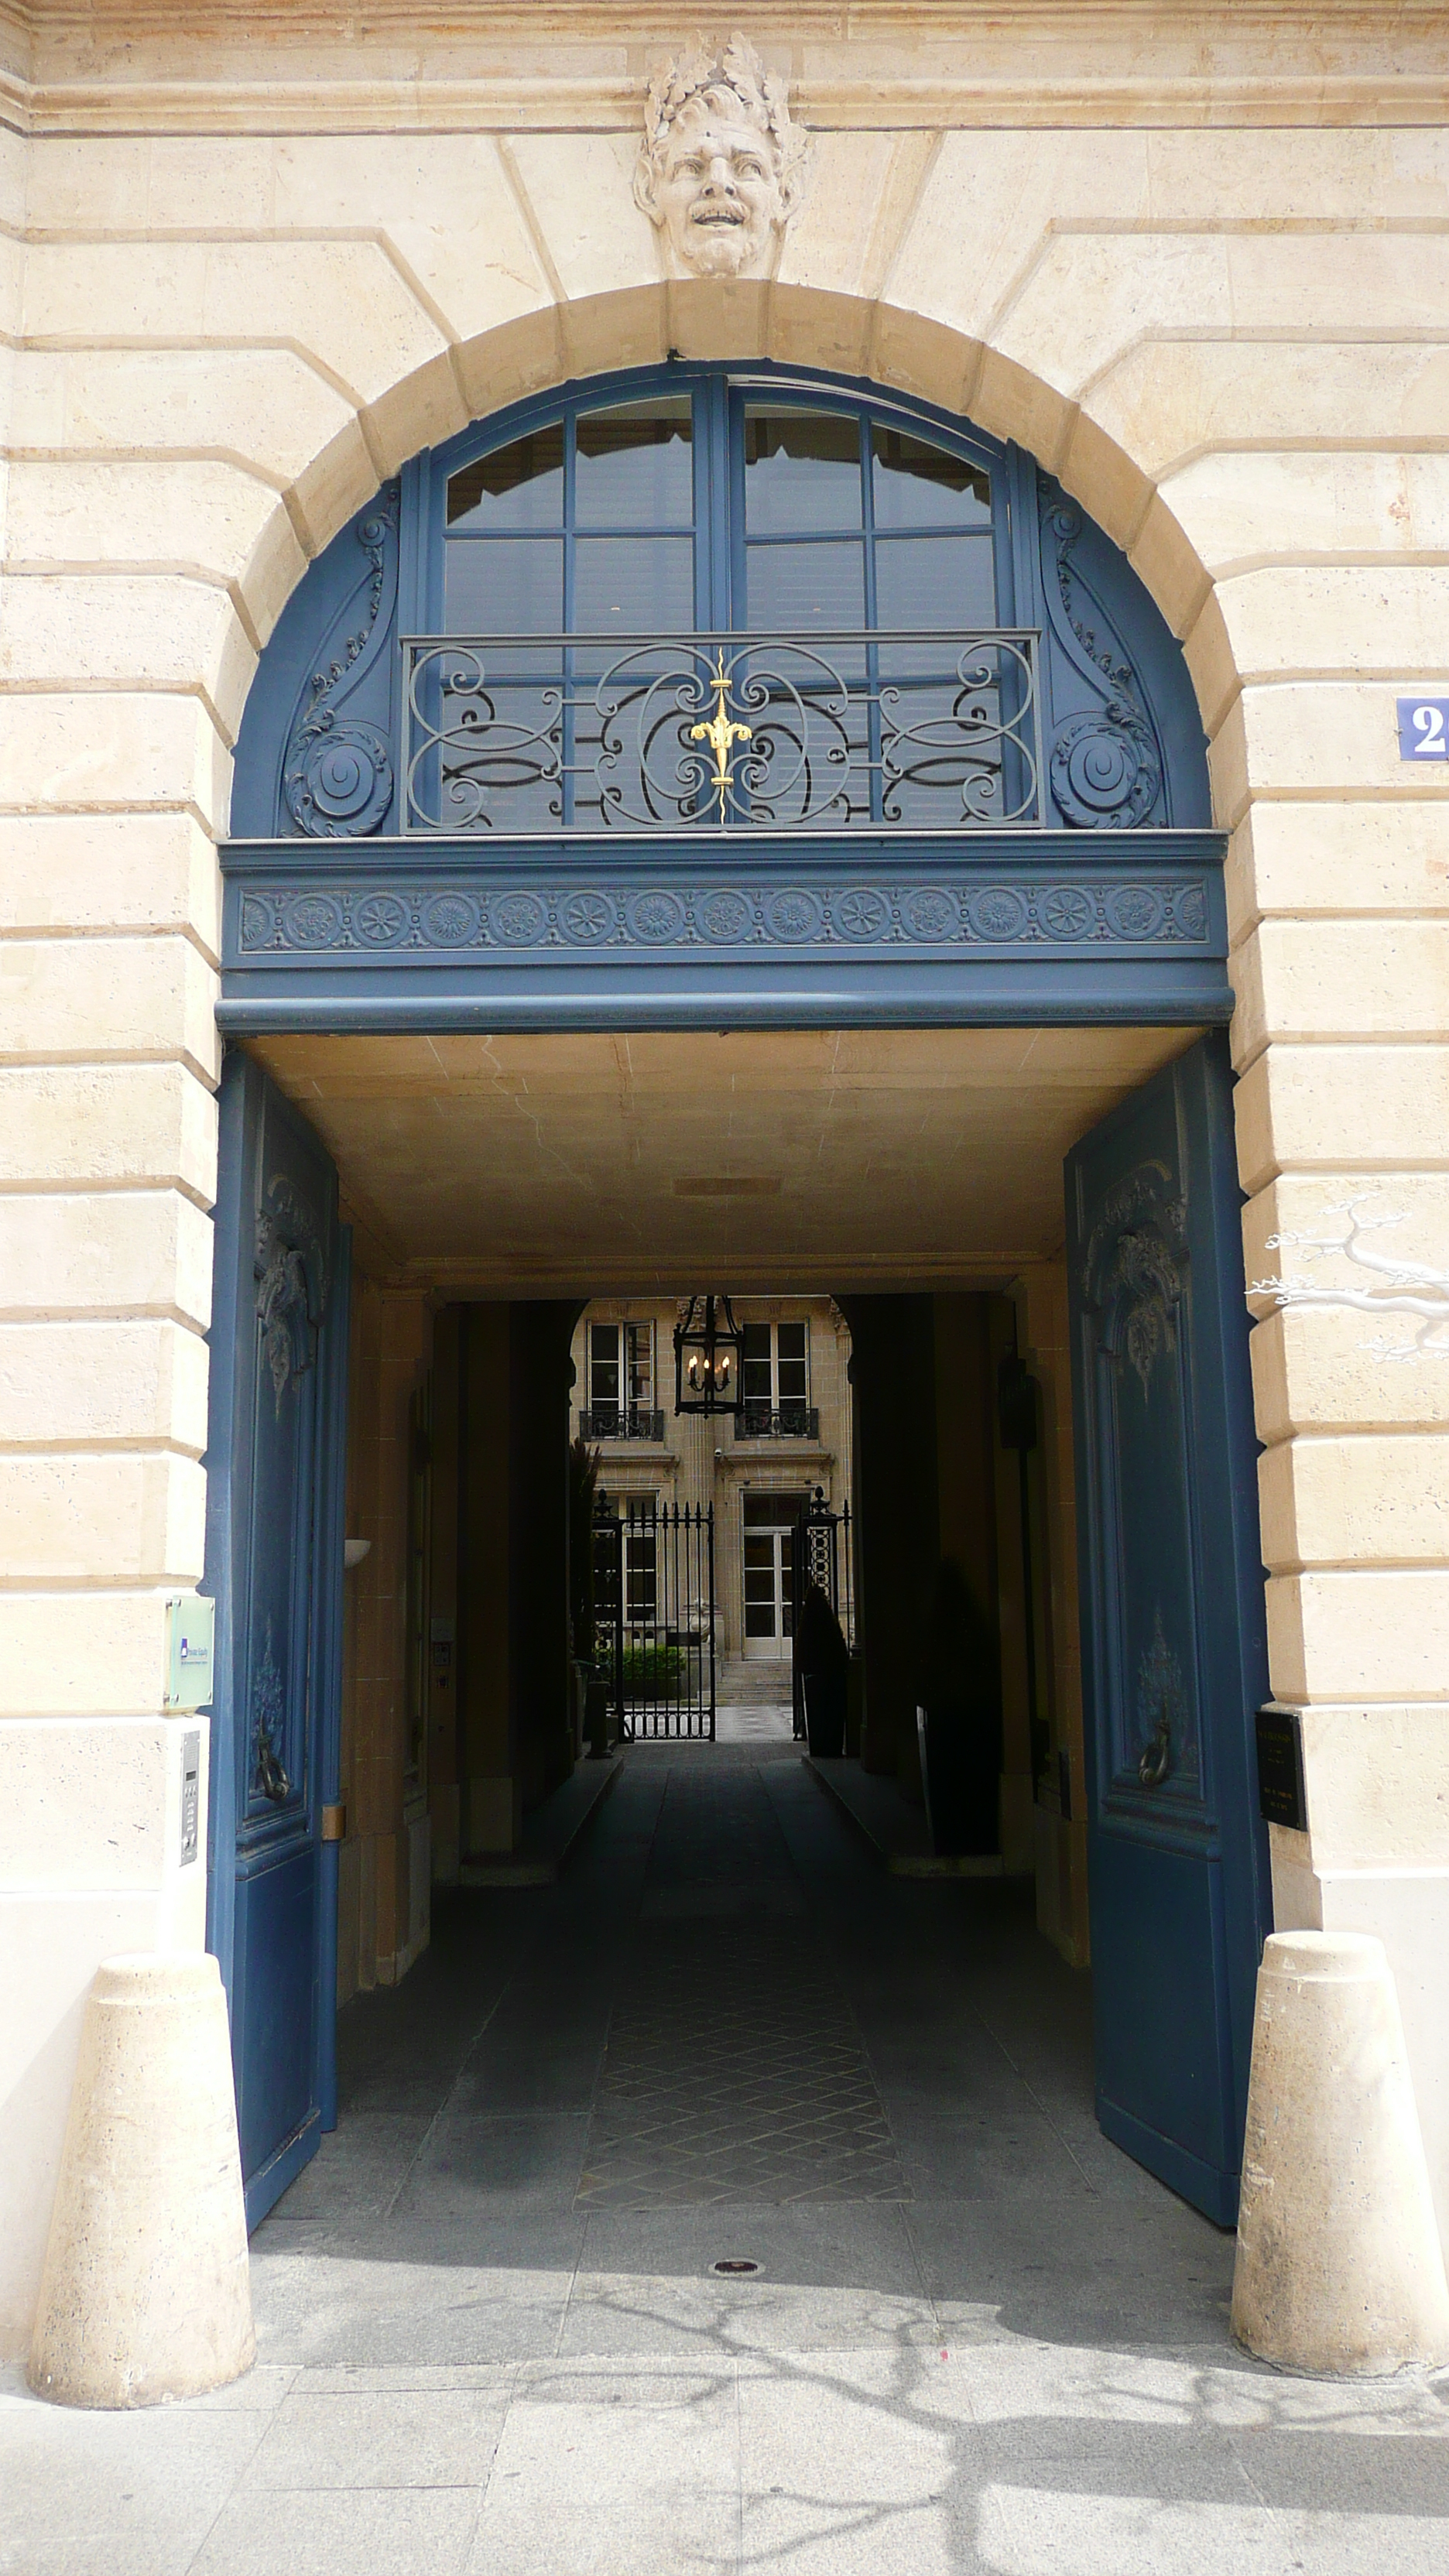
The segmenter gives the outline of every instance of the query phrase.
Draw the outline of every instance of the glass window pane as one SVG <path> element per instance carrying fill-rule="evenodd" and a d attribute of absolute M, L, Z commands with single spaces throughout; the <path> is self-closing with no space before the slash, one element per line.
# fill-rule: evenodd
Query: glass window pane
<path fill-rule="evenodd" d="M 803 1405 L 807 1399 L 808 1381 L 805 1323 L 782 1323 L 778 1328 L 778 1377 L 780 1406 Z"/>
<path fill-rule="evenodd" d="M 747 560 L 747 617 L 751 630 L 798 634 L 835 628 L 860 629 L 865 623 L 863 546 L 859 540 L 749 546 Z"/>
<path fill-rule="evenodd" d="M 627 537 L 578 538 L 575 549 L 573 625 L 576 631 L 651 635 L 692 630 L 694 624 L 693 543 L 689 537 Z"/>
<path fill-rule="evenodd" d="M 979 626 L 990 627 L 995 623 L 994 569 L 991 537 L 895 537 L 878 539 L 875 550 L 878 624 L 886 628 L 940 627 L 956 631 Z"/>
<path fill-rule="evenodd" d="M 692 404 L 688 395 L 580 414 L 576 423 L 575 524 L 592 527 L 689 527 L 693 523 Z"/>
<path fill-rule="evenodd" d="M 871 432 L 874 516 L 877 527 L 991 527 L 990 479 L 983 469 L 946 450 L 883 423 L 873 423 Z"/>
<path fill-rule="evenodd" d="M 822 529 L 854 529 L 863 524 L 859 421 L 854 415 L 783 409 L 775 412 L 750 404 L 744 416 L 746 519 L 751 535 Z"/>
<path fill-rule="evenodd" d="M 452 539 L 446 547 L 446 627 L 453 634 L 549 633 L 561 631 L 563 619 L 563 539 L 502 538 L 498 539 Z"/>
<path fill-rule="evenodd" d="M 595 1324 L 590 1327 L 590 1396 L 593 1405 L 617 1408 L 620 1394 L 617 1326 Z"/>
<path fill-rule="evenodd" d="M 563 515 L 563 425 L 558 420 L 472 462 L 450 478 L 447 489 L 447 526 L 485 531 L 561 527 Z"/>
<path fill-rule="evenodd" d="M 772 1385 L 770 1331 L 768 1324 L 754 1323 L 743 1326 L 742 1384 L 741 1393 L 747 1405 L 763 1405 L 768 1411 L 772 1401 Z"/>
<path fill-rule="evenodd" d="M 628 1397 L 631 1407 L 646 1410 L 652 1408 L 652 1326 L 647 1323 L 625 1326 L 626 1359 L 628 1378 Z"/>

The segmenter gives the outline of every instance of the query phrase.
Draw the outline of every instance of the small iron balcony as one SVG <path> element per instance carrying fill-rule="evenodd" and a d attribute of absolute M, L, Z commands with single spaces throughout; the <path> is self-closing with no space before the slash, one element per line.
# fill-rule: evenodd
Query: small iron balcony
<path fill-rule="evenodd" d="M 410 834 L 507 837 L 585 833 L 965 831 L 1046 823 L 1037 630 L 915 631 L 842 630 L 803 637 L 715 633 L 671 639 L 590 635 L 403 637 L 403 829 Z"/>
<path fill-rule="evenodd" d="M 661 1410 L 595 1404 L 592 1408 L 581 1408 L 579 1414 L 579 1436 L 586 1441 L 629 1440 L 662 1443 L 664 1438 L 664 1416 Z"/>
<path fill-rule="evenodd" d="M 819 1441 L 819 1408 L 800 1403 L 787 1402 L 775 1410 L 765 1403 L 752 1403 L 746 1400 L 737 1419 L 736 1437 L 748 1439 L 797 1438 Z"/>

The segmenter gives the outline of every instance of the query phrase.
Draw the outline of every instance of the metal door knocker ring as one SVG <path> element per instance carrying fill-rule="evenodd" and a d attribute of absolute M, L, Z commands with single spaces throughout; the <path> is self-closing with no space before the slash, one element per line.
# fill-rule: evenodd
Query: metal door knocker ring
<path fill-rule="evenodd" d="M 1171 1730 L 1169 1717 L 1164 1713 L 1159 1718 L 1151 1740 L 1142 1751 L 1138 1767 L 1139 1782 L 1146 1788 L 1154 1788 L 1163 1782 L 1171 1768 Z"/>
<path fill-rule="evenodd" d="M 257 1761 L 258 1784 L 264 1796 L 274 1804 L 281 1804 L 290 1796 L 292 1784 L 285 1768 L 268 1739 L 264 1736 L 259 1743 Z"/>

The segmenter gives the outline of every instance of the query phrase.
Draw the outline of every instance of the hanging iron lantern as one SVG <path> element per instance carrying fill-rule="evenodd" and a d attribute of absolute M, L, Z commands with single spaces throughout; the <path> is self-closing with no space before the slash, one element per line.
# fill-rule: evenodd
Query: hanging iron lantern
<path fill-rule="evenodd" d="M 675 1329 L 676 1413 L 738 1414 L 742 1406 L 743 1329 L 735 1321 L 729 1297 L 710 1294 L 690 1297 L 686 1313 Z"/>

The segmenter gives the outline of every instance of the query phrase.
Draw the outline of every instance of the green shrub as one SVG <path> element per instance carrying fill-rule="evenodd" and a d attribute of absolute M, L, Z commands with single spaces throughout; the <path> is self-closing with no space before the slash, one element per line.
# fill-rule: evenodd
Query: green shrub
<path fill-rule="evenodd" d="M 649 1644 L 626 1646 L 622 1657 L 622 1690 L 625 1697 L 671 1698 L 680 1696 L 684 1689 L 687 1671 L 687 1655 L 682 1647 L 671 1645 Z"/>

